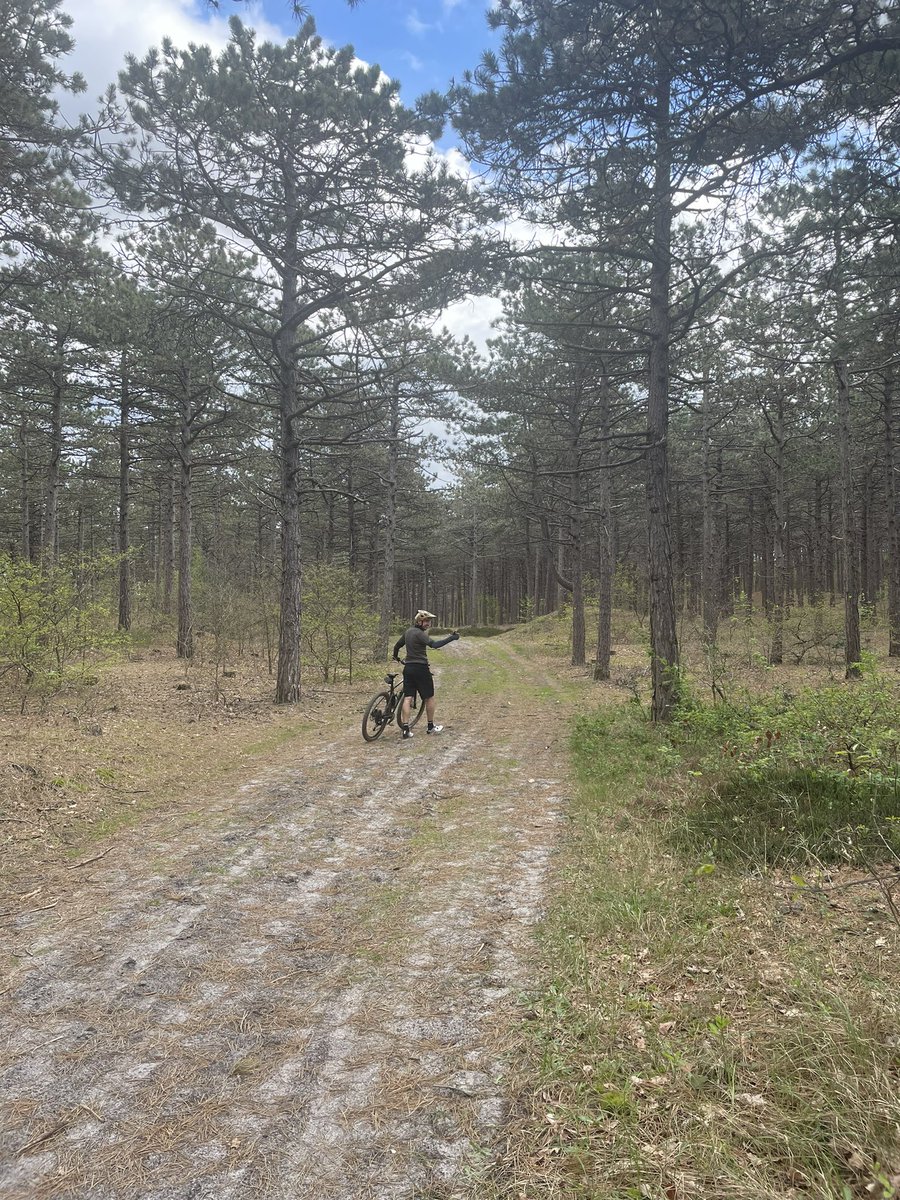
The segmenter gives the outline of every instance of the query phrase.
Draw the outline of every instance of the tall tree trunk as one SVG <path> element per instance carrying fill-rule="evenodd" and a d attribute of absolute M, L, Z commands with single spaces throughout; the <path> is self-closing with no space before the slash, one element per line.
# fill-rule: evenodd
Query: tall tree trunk
<path fill-rule="evenodd" d="M 775 469 L 773 505 L 774 512 L 773 569 L 772 580 L 773 602 L 770 618 L 772 628 L 769 661 L 773 665 L 780 665 L 783 661 L 783 649 L 786 596 L 786 539 L 784 393 L 779 380 L 777 387 L 777 404 L 774 422 L 767 415 L 767 420 L 775 443 L 774 456 Z"/>
<path fill-rule="evenodd" d="M 348 552 L 348 566 L 351 573 L 355 573 L 358 565 L 358 556 L 356 518 L 356 502 L 353 490 L 354 481 L 353 472 L 353 460 L 351 454 L 347 460 L 346 484 L 347 490 L 347 530 Z"/>
<path fill-rule="evenodd" d="M 835 352 L 832 364 L 835 373 L 837 389 L 836 405 L 838 422 L 842 553 L 841 557 L 843 581 L 845 622 L 845 674 L 848 679 L 860 676 L 861 649 L 859 607 L 858 565 L 853 504 L 851 403 L 849 365 L 842 342 L 847 325 L 844 268 L 843 232 L 839 225 L 834 228 L 834 286 L 836 323 Z"/>
<path fill-rule="evenodd" d="M 30 477 L 28 430 L 24 413 L 21 418 L 19 434 L 21 462 L 20 485 L 20 542 L 23 559 L 27 562 L 31 560 L 32 552 L 32 538 L 30 492 Z"/>
<path fill-rule="evenodd" d="M 58 562 L 59 550 L 59 500 L 61 484 L 61 462 L 63 442 L 62 404 L 65 387 L 64 336 L 58 331 L 55 338 L 55 351 L 50 412 L 50 454 L 48 462 L 41 561 L 48 565 L 54 565 Z"/>
<path fill-rule="evenodd" d="M 859 516 L 859 525 L 855 541 L 857 548 L 857 577 L 859 582 L 860 596 L 863 603 L 871 603 L 870 551 L 869 544 L 872 492 L 870 479 L 865 479 L 861 491 L 861 510 Z"/>
<path fill-rule="evenodd" d="M 894 423 L 896 419 L 894 387 L 895 383 L 894 366 L 889 363 L 885 369 L 883 380 L 883 409 L 885 432 L 885 445 L 888 488 L 888 591 L 889 657 L 900 657 L 900 455 L 898 451 L 898 439 Z"/>
<path fill-rule="evenodd" d="M 531 519 L 526 516 L 524 524 L 524 603 L 516 614 L 514 619 L 521 620 L 526 615 L 536 615 L 535 599 L 537 592 L 537 580 L 536 576 L 537 556 L 531 537 Z M 533 564 L 535 569 L 532 583 L 532 570 Z"/>
<path fill-rule="evenodd" d="M 807 533 L 805 551 L 805 570 L 804 581 L 806 600 L 809 605 L 815 605 L 817 601 L 817 579 L 816 522 L 813 504 L 812 500 L 807 500 Z"/>
<path fill-rule="evenodd" d="M 857 563 L 853 514 L 851 436 L 851 419 L 849 369 L 845 358 L 837 358 L 833 364 L 837 381 L 837 396 L 841 497 L 842 556 L 845 608 L 845 656 L 846 678 L 859 677 L 861 651 Z"/>
<path fill-rule="evenodd" d="M 571 517 L 572 540 L 572 557 L 571 572 L 573 588 L 572 593 L 573 612 L 572 617 L 572 652 L 571 661 L 573 666 L 584 666 L 586 659 L 586 638 L 583 569 L 583 550 L 582 521 L 580 507 L 575 507 Z"/>
<path fill-rule="evenodd" d="M 121 356 L 119 444 L 119 500 L 118 523 L 119 584 L 118 603 L 118 629 L 128 632 L 132 622 L 132 588 L 130 550 L 130 425 L 131 419 L 127 351 L 123 350 Z"/>
<path fill-rule="evenodd" d="M 716 505 L 717 510 L 721 512 L 721 524 L 722 528 L 718 578 L 719 582 L 719 615 L 731 618 L 734 614 L 734 604 L 737 592 L 740 572 L 739 554 L 733 544 L 731 512 L 730 505 L 719 496 Z M 722 490 L 724 479 L 722 456 L 720 450 L 717 467 L 718 493 Z"/>
<path fill-rule="evenodd" d="M 762 515 L 763 560 L 762 577 L 762 587 L 763 605 L 767 618 L 770 618 L 774 608 L 773 567 L 774 553 L 769 508 L 768 504 Z"/>
<path fill-rule="evenodd" d="M 571 467 L 574 473 L 570 476 L 571 518 L 569 524 L 571 533 L 572 629 L 572 648 L 571 661 L 573 666 L 583 666 L 586 659 L 586 637 L 583 578 L 584 568 L 582 525 L 582 485 L 580 456 L 578 446 L 580 433 L 577 406 L 579 392 L 577 387 L 572 390 L 569 403 L 569 450 Z"/>
<path fill-rule="evenodd" d="M 745 613 L 748 620 L 752 617 L 756 574 L 755 569 L 755 527 L 754 496 L 751 489 L 748 494 L 747 505 L 747 525 L 745 575 L 743 588 L 745 595 Z"/>
<path fill-rule="evenodd" d="M 393 382 L 389 404 L 388 461 L 387 483 L 385 497 L 384 540 L 379 627 L 373 655 L 374 661 L 379 662 L 388 657 L 390 630 L 393 617 L 393 605 L 395 577 L 397 493 L 399 473 L 400 413 L 399 383 Z"/>
<path fill-rule="evenodd" d="M 876 605 L 881 582 L 880 561 L 880 550 L 877 519 L 878 509 L 875 484 L 870 474 L 867 480 L 866 494 L 867 500 L 864 526 L 865 538 L 865 579 L 862 591 L 867 604 Z"/>
<path fill-rule="evenodd" d="M 556 585 L 555 608 L 558 613 L 562 612 L 566 602 L 566 591 L 558 579 L 565 575 L 566 568 L 565 561 L 565 545 L 562 520 L 560 520 L 557 537 L 556 548 L 556 565 L 555 569 Z"/>
<path fill-rule="evenodd" d="M 181 380 L 181 412 L 179 444 L 179 534 L 178 557 L 178 620 L 176 640 L 176 653 L 179 658 L 192 659 L 194 650 L 193 638 L 192 579 L 192 383 L 190 367 L 182 367 L 180 372 Z"/>
<path fill-rule="evenodd" d="M 823 520 L 822 485 L 822 478 L 816 477 L 814 487 L 813 514 L 813 542 L 812 587 L 811 602 L 817 605 L 821 603 L 825 593 L 827 581 L 826 560 L 826 537 Z"/>
<path fill-rule="evenodd" d="M 599 681 L 609 679 L 612 648 L 611 623 L 612 613 L 614 561 L 613 506 L 612 483 L 610 460 L 610 389 L 608 381 L 601 380 L 600 412 L 601 438 L 599 456 L 599 499 L 600 503 L 599 526 L 598 633 L 597 652 L 594 670 L 594 678 Z"/>
<path fill-rule="evenodd" d="M 175 478 L 177 469 L 176 462 L 166 462 L 165 467 L 165 482 L 162 489 L 161 540 L 162 580 L 162 612 L 169 614 L 172 610 L 173 587 L 176 553 L 175 488 Z"/>
<path fill-rule="evenodd" d="M 670 117 L 671 82 L 661 65 L 655 92 L 657 142 L 653 192 L 653 227 L 650 281 L 647 483 L 648 518 L 649 597 L 653 720 L 664 721 L 671 716 L 677 696 L 679 661 L 669 522 L 668 467 L 671 235 L 672 223 Z"/>
<path fill-rule="evenodd" d="M 712 495 L 713 481 L 711 434 L 711 390 L 708 372 L 704 372 L 703 384 L 702 417 L 702 471 L 701 490 L 702 512 L 702 556 L 701 597 L 704 638 L 709 646 L 716 646 L 719 615 L 719 583 L 716 515 L 713 511 Z"/>
<path fill-rule="evenodd" d="M 837 570 L 834 543 L 834 520 L 832 491 L 829 484 L 828 491 L 826 537 L 826 580 L 830 606 L 835 606 L 837 589 L 836 574 Z"/>
<path fill-rule="evenodd" d="M 803 597 L 801 584 L 803 567 L 802 548 L 796 542 L 794 511 L 790 496 L 786 494 L 785 507 L 785 608 L 788 613 L 794 606 L 803 606 Z"/>
<path fill-rule="evenodd" d="M 676 479 L 672 484 L 672 507 L 674 542 L 673 569 L 677 613 L 684 613 L 690 602 L 690 588 L 688 579 L 687 564 L 688 555 L 685 548 L 684 529 L 682 518 L 682 486 Z"/>
<path fill-rule="evenodd" d="M 477 517 L 475 508 L 473 506 L 472 517 L 472 548 L 470 582 L 468 618 L 468 625 L 473 626 L 478 625 L 478 552 L 477 529 Z"/>
<path fill-rule="evenodd" d="M 278 368 L 280 431 L 280 466 L 281 566 L 279 636 L 275 700 L 277 704 L 295 703 L 301 695 L 301 654 L 302 562 L 301 558 L 299 474 L 301 461 L 296 356 L 299 305 L 298 276 L 294 264 L 298 247 L 290 242 L 286 247 L 278 330 L 275 346 Z M 286 203 L 289 211 L 295 203 L 293 180 L 285 173 Z"/>

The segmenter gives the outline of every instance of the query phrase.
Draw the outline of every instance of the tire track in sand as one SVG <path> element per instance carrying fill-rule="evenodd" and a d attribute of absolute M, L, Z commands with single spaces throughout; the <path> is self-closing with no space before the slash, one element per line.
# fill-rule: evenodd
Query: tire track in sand
<path fill-rule="evenodd" d="M 301 751 L 294 767 L 255 778 L 200 822 L 171 831 L 162 818 L 144 824 L 52 911 L 23 914 L 12 925 L 12 950 L 18 957 L 4 996 L 0 1080 L 6 1110 L 0 1144 L 1 1200 L 214 1200 L 345 1200 L 476 1196 L 473 1149 L 489 1144 L 504 1114 L 502 1039 L 513 1012 L 566 786 L 564 761 L 524 734 L 503 697 L 506 684 L 519 696 L 525 686 L 531 723 L 544 732 L 563 726 L 569 710 L 538 695 L 532 671 L 505 647 L 462 642 L 445 658 L 441 696 L 448 732 L 402 744 L 392 730 L 371 747 L 361 741 L 355 712 L 337 736 Z"/>

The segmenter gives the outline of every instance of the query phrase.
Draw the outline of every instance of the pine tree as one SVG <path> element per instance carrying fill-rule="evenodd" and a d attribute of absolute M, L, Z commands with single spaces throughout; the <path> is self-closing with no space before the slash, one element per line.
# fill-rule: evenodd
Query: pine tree
<path fill-rule="evenodd" d="M 472 155 L 494 167 L 502 191 L 530 213 L 561 220 L 579 234 L 583 253 L 609 252 L 644 265 L 647 305 L 642 328 L 646 351 L 648 544 L 654 717 L 668 718 L 676 697 L 679 660 L 670 534 L 668 449 L 672 347 L 707 299 L 719 291 L 728 272 L 723 247 L 686 281 L 672 252 L 675 222 L 717 204 L 722 211 L 758 165 L 838 121 L 838 83 L 874 54 L 895 53 L 900 45 L 896 16 L 885 19 L 876 7 L 815 0 L 788 8 L 773 0 L 748 6 L 676 0 L 650 5 L 611 0 L 501 0 L 490 20 L 505 31 L 500 58 L 488 54 L 472 78 L 455 92 L 456 121 Z"/>
<path fill-rule="evenodd" d="M 285 45 L 257 44 L 254 34 L 233 19 L 230 45 L 217 60 L 206 47 L 180 52 L 167 43 L 140 63 L 132 60 L 120 83 L 146 141 L 113 164 L 118 191 L 134 203 L 190 219 L 215 221 L 258 254 L 268 293 L 262 305 L 244 315 L 242 326 L 268 364 L 280 411 L 282 581 L 277 702 L 292 702 L 300 695 L 300 497 L 297 484 L 302 468 L 301 425 L 322 401 L 315 363 L 346 326 L 362 320 L 376 293 L 391 293 L 397 313 L 441 302 L 454 287 L 454 271 L 475 219 L 466 187 L 431 159 L 410 170 L 409 157 L 416 139 L 436 130 L 431 116 L 402 107 L 395 88 L 377 70 L 355 67 L 352 50 L 324 47 L 309 21 Z M 430 270 L 431 292 L 422 280 Z"/>

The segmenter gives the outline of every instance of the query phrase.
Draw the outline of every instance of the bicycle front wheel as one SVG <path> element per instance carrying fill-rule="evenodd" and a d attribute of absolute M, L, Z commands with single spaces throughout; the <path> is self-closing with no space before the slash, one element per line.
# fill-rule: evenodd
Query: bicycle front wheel
<path fill-rule="evenodd" d="M 388 692 L 381 692 L 372 698 L 365 711 L 362 722 L 362 735 L 367 742 L 372 742 L 380 736 L 391 719 L 391 698 Z"/>

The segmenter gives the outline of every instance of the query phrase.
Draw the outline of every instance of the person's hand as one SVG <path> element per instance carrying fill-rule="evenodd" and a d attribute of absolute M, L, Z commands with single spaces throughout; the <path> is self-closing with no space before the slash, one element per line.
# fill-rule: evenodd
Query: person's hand
<path fill-rule="evenodd" d="M 453 640 L 459 640 L 460 636 L 459 632 L 457 630 L 453 630 L 455 631 L 452 631 L 452 636 Z"/>

